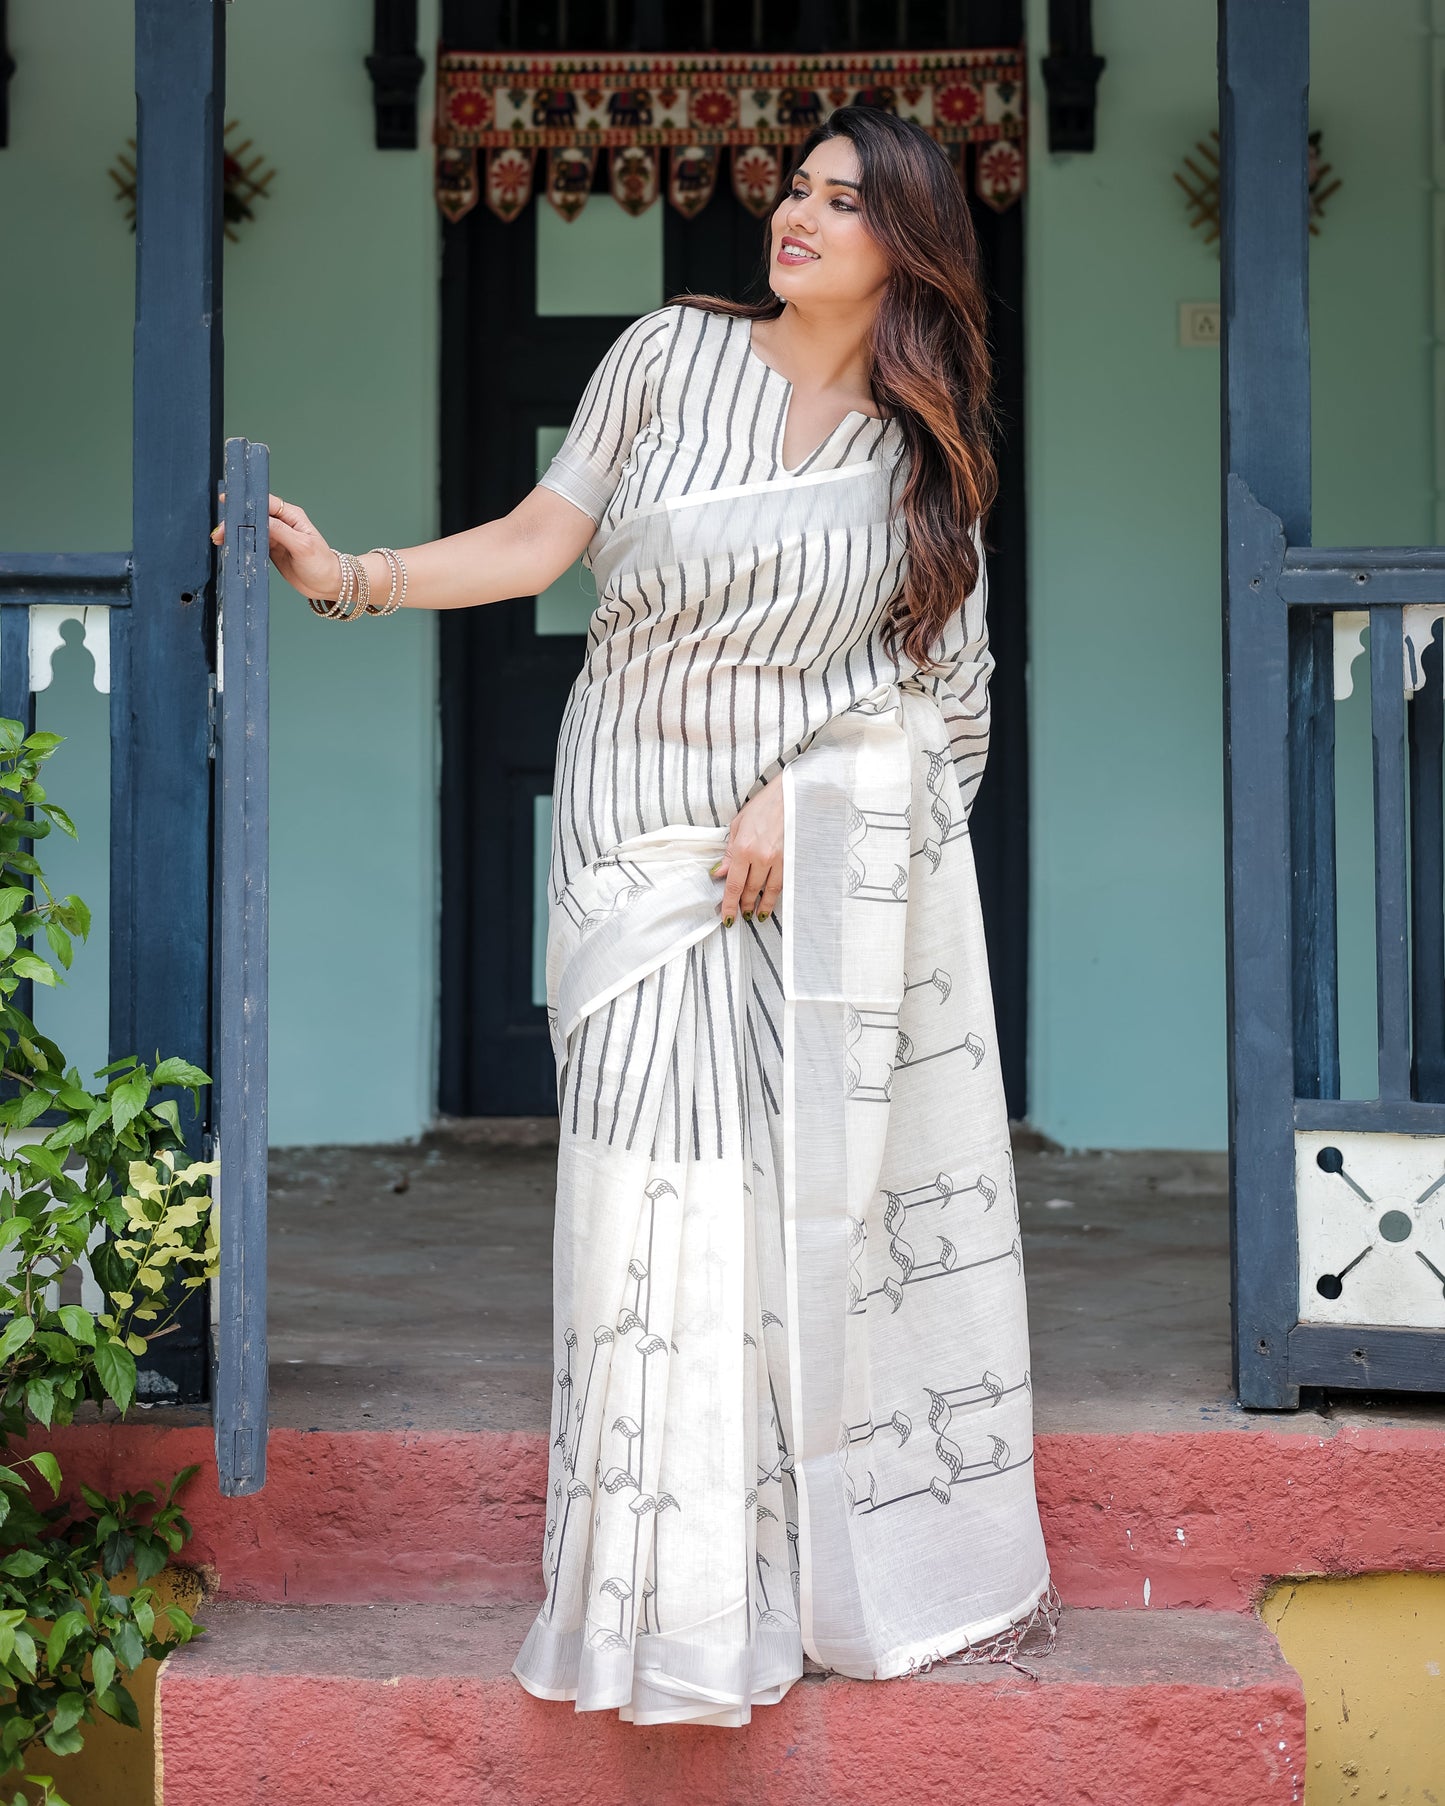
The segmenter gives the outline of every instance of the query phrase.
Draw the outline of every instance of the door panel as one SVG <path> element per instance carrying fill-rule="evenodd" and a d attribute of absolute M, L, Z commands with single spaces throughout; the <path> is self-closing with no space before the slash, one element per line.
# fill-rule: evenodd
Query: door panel
<path fill-rule="evenodd" d="M 554 1065 L 538 981 L 542 954 L 538 873 L 544 871 L 556 742 L 564 701 L 582 660 L 586 626 L 596 602 L 592 578 L 578 562 L 543 593 L 442 618 L 443 863 L 440 1108 L 456 1115 L 551 1114 L 555 1108 Z M 442 292 L 447 375 L 443 385 L 443 531 L 453 531 L 508 512 L 535 481 L 562 440 L 590 374 L 629 319 L 662 303 L 662 289 L 631 289 L 628 313 L 567 313 L 538 252 L 544 200 L 507 225 L 480 207 L 449 234 Z M 600 193 L 566 232 L 596 213 L 621 234 L 611 255 L 621 259 L 636 242 L 632 221 Z M 552 314 L 537 312 L 541 279 L 551 282 Z M 594 293 L 586 272 L 573 272 L 574 295 Z"/>

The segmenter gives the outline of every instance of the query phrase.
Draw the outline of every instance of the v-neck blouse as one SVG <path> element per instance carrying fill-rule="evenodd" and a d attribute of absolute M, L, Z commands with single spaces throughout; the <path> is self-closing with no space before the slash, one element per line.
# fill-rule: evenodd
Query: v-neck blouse
<path fill-rule="evenodd" d="M 874 460 L 897 461 L 904 449 L 897 422 L 852 410 L 791 470 L 783 464 L 783 438 L 794 386 L 751 346 L 751 320 L 672 303 L 639 318 L 619 335 L 588 383 L 562 446 L 539 481 L 590 514 L 604 534 L 631 512 L 701 491 L 787 479 Z"/>
<path fill-rule="evenodd" d="M 906 533 L 897 508 L 906 449 L 898 422 L 850 411 L 792 471 L 782 464 L 782 442 L 793 385 L 751 348 L 751 320 L 674 304 L 640 317 L 618 336 L 584 391 L 564 442 L 540 480 L 598 523 L 583 557 L 599 589 L 583 660 L 560 726 L 550 893 L 556 902 L 574 874 L 629 838 L 674 827 L 724 828 L 751 795 L 808 745 L 825 722 L 913 673 L 916 667 L 882 644 L 881 622 L 906 577 Z M 982 592 L 974 598 L 972 635 L 981 629 Z M 960 720 L 958 734 L 977 736 L 978 722 Z"/>
<path fill-rule="evenodd" d="M 827 447 L 834 436 L 851 421 L 877 420 L 882 424 L 887 424 L 882 417 L 871 415 L 860 409 L 849 410 L 821 441 L 795 466 L 790 468 L 781 463 L 782 448 L 795 391 L 795 385 L 762 357 L 753 343 L 753 320 L 742 321 L 746 329 L 746 346 L 749 355 L 782 383 L 787 391 L 783 408 L 783 428 L 778 441 L 778 468 L 781 474 L 791 477 L 803 474 L 813 462 Z"/>

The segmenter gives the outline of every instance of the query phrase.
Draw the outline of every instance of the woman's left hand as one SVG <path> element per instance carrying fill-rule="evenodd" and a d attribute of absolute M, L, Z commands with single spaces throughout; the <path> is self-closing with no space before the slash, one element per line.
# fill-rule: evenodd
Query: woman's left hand
<path fill-rule="evenodd" d="M 725 926 L 730 926 L 739 912 L 748 920 L 755 914 L 760 921 L 767 918 L 776 907 L 782 890 L 784 808 L 780 776 L 769 783 L 746 803 L 730 825 L 726 851 L 711 872 L 726 881 L 719 909 Z"/>

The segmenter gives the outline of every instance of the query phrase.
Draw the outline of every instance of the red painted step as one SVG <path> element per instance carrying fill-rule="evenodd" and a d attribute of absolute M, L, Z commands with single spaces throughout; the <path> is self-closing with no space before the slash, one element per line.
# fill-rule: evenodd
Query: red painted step
<path fill-rule="evenodd" d="M 1245 1613 L 1068 1610 L 1055 1652 L 1032 1662 L 1036 1681 L 1005 1667 L 943 1666 L 922 1677 L 874 1684 L 809 1676 L 744 1728 L 638 1727 L 528 1696 L 508 1671 L 534 1608 L 501 1604 L 489 1607 L 213 1606 L 202 1612 L 209 1634 L 166 1660 L 158 1683 L 157 1762 L 165 1806 L 355 1806 L 478 1806 L 861 1806 L 888 1798 L 928 1806 L 986 1799 L 990 1806 L 1295 1806 L 1303 1792 L 1305 1717 L 1301 1686 L 1263 1625 Z"/>
<path fill-rule="evenodd" d="M 1042 1434 L 1036 1440 L 1036 1476 L 1055 1580 L 1068 1606 L 1097 1608 L 1190 1606 L 1245 1611 L 1273 1576 L 1445 1569 L 1445 1432 L 1435 1428 L 1248 1428 L 1154 1434 Z M 465 1603 L 530 1596 L 540 1585 L 546 1448 L 543 1436 L 524 1432 L 272 1431 L 267 1487 L 252 1498 L 225 1501 L 217 1493 L 210 1431 L 140 1423 L 76 1426 L 49 1437 L 70 1479 L 117 1491 L 165 1478 L 190 1461 L 204 1466 L 184 1500 L 196 1532 L 184 1558 L 206 1568 L 213 1593 L 250 1601 Z"/>

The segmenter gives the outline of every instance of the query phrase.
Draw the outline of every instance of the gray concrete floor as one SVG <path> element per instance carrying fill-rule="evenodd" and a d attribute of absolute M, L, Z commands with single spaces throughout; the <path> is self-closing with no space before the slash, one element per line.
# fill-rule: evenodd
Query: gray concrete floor
<path fill-rule="evenodd" d="M 546 1429 L 550 1378 L 550 1254 L 555 1153 L 548 1124 L 453 1124 L 411 1145 L 277 1150 L 271 1164 L 270 1338 L 273 1424 L 301 1428 Z M 1231 1399 L 1226 1159 L 1223 1154 L 1163 1152 L 1065 1153 L 1018 1129 L 1015 1144 L 1029 1296 L 1037 1427 L 1045 1432 L 1247 1427 L 1258 1422 L 1318 1431 L 1322 1419 L 1445 1423 L 1441 1402 L 1365 1401 L 1357 1395 L 1311 1396 L 1301 1413 L 1263 1419 L 1238 1410 Z"/>

